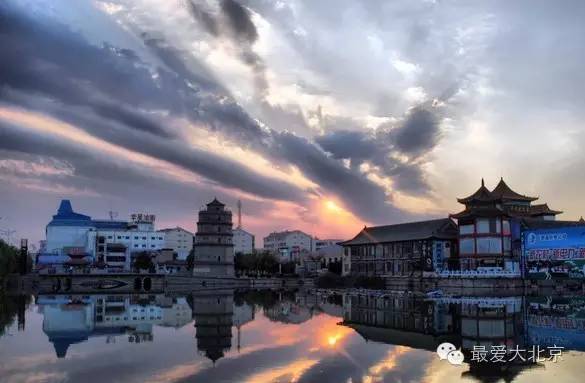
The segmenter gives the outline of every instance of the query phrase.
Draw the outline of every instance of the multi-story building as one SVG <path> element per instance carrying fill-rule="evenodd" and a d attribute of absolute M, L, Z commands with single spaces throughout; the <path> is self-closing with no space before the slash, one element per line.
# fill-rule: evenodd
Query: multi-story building
<path fill-rule="evenodd" d="M 72 256 L 78 257 L 80 252 L 84 252 L 86 257 L 93 262 L 113 268 L 130 270 L 132 255 L 143 251 L 151 252 L 163 249 L 165 241 L 165 234 L 154 230 L 154 224 L 155 216 L 147 214 L 132 214 L 132 222 L 113 220 L 97 220 L 85 215 L 74 212 L 70 200 L 62 200 L 58 211 L 46 228 L 46 246 L 43 255 L 39 257 L 40 265 L 47 264 L 66 264 Z"/>
<path fill-rule="evenodd" d="M 227 276 L 234 276 L 234 247 L 232 241 L 232 212 L 226 209 L 224 204 L 215 199 L 207 204 L 205 209 L 199 211 L 199 216 L 197 224 L 197 232 L 195 237 L 194 250 L 194 262 L 193 275 L 204 277 Z"/>
<path fill-rule="evenodd" d="M 234 253 L 236 254 L 240 253 L 241 254 L 250 254 L 254 252 L 255 246 L 255 236 L 240 227 L 233 230 L 233 235 Z"/>
<path fill-rule="evenodd" d="M 550 209 L 547 204 L 533 205 L 531 204 L 539 198 L 519 194 L 512 190 L 502 179 L 492 191 L 488 190 L 482 178 L 481 187 L 470 196 L 458 199 L 458 202 L 466 206 L 464 210 L 450 216 L 457 220 L 459 228 L 459 251 L 460 267 L 461 271 L 492 270 L 498 269 L 520 274 L 519 268 L 521 252 L 519 237 L 523 220 L 554 220 L 555 216 L 563 212 Z"/>
<path fill-rule="evenodd" d="M 299 230 L 294 230 L 290 231 L 286 230 L 286 231 L 270 233 L 267 237 L 264 238 L 264 249 L 278 256 L 281 262 L 297 261 L 302 253 L 311 252 L 313 249 L 313 237 Z"/>
<path fill-rule="evenodd" d="M 457 267 L 456 250 L 457 226 L 450 218 L 374 227 L 366 227 L 352 239 L 341 243 L 344 248 L 345 256 L 350 258 L 351 274 L 373 276 L 422 277 L 423 272 L 430 272 Z"/>
<path fill-rule="evenodd" d="M 136 214 L 132 216 L 132 222 L 121 222 L 119 226 L 110 224 L 111 221 L 94 221 L 103 223 L 97 225 L 96 229 L 88 232 L 88 241 L 87 248 L 89 253 L 94 254 L 96 262 L 104 264 L 111 268 L 116 268 L 130 271 L 133 257 L 142 252 L 152 253 L 163 249 L 165 244 L 165 234 L 154 229 L 154 216 L 144 214 Z"/>
<path fill-rule="evenodd" d="M 168 228 L 159 230 L 159 232 L 164 233 L 165 238 L 164 249 L 172 249 L 177 255 L 177 259 L 181 260 L 185 260 L 193 249 L 194 239 L 194 234 L 180 227 L 173 228 Z"/>

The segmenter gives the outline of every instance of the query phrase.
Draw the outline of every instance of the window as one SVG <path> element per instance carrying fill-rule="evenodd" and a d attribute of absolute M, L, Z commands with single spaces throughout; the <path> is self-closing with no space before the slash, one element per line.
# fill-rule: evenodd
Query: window
<path fill-rule="evenodd" d="M 114 238 L 110 235 L 106 237 L 109 239 L 111 239 Z"/>
<path fill-rule="evenodd" d="M 469 224 L 467 225 L 461 225 L 459 226 L 459 230 L 461 235 L 473 234 L 474 232 L 474 226 L 473 224 Z"/>
<path fill-rule="evenodd" d="M 460 240 L 460 250 L 461 254 L 471 254 L 475 253 L 475 243 L 473 238 L 465 238 Z"/>
<path fill-rule="evenodd" d="M 138 236 L 134 236 L 134 239 L 137 240 L 140 238 Z"/>
<path fill-rule="evenodd" d="M 126 236 L 125 239 L 127 239 L 127 240 L 131 238 L 128 236 Z"/>
<path fill-rule="evenodd" d="M 494 218 L 490 219 L 490 233 L 501 233 L 501 222 L 499 218 Z"/>
<path fill-rule="evenodd" d="M 477 238 L 477 252 L 483 254 L 502 254 L 502 242 L 501 238 L 493 237 L 488 237 L 484 238 Z"/>
<path fill-rule="evenodd" d="M 509 237 L 505 237 L 503 238 L 503 242 L 504 252 L 505 252 L 509 253 L 511 250 L 511 238 Z"/>
<path fill-rule="evenodd" d="M 489 219 L 477 219 L 477 233 L 484 234 L 489 233 L 490 231 L 490 226 Z"/>
<path fill-rule="evenodd" d="M 510 221 L 508 220 L 503 220 L 503 234 L 505 235 L 509 235 L 511 234 L 510 225 Z"/>

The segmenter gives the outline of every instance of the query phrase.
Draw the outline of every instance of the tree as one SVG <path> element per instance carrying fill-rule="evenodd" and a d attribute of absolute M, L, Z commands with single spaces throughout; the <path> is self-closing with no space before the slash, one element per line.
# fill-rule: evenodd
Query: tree
<path fill-rule="evenodd" d="M 0 279 L 8 274 L 18 272 L 18 264 L 19 250 L 15 247 L 8 244 L 0 239 Z"/>
<path fill-rule="evenodd" d="M 154 264 L 152 261 L 151 255 L 147 252 L 144 251 L 139 253 L 136 257 L 134 261 L 134 268 L 140 270 L 151 270 L 154 268 Z"/>
<path fill-rule="evenodd" d="M 188 270 L 193 270 L 194 266 L 194 249 L 191 249 L 191 250 L 187 258 L 186 257 L 187 266 Z"/>

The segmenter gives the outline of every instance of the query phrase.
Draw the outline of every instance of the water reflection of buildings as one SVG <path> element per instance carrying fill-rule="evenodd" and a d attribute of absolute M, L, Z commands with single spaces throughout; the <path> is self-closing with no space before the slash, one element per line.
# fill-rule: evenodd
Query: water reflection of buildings
<path fill-rule="evenodd" d="M 450 305 L 438 305 L 413 296 L 373 296 L 362 294 L 344 296 L 344 319 L 343 324 L 352 328 L 367 340 L 435 351 L 438 344 L 443 342 L 460 343 L 455 335 L 458 331 L 456 317 L 456 309 Z"/>
<path fill-rule="evenodd" d="M 412 296 L 375 296 L 364 294 L 349 294 L 344 297 L 344 325 L 352 328 L 366 340 L 427 350 L 433 352 L 441 342 L 449 342 L 463 349 L 469 368 L 463 375 L 485 382 L 502 380 L 511 382 L 522 370 L 542 367 L 538 360 L 517 358 L 513 361 L 507 360 L 501 363 L 491 363 L 472 361 L 472 351 L 475 346 L 484 346 L 488 353 L 492 346 L 505 346 L 508 351 L 515 347 L 528 351 L 534 346 L 545 349 L 543 357 L 547 358 L 546 348 L 554 345 L 564 347 L 564 351 L 575 350 L 585 351 L 585 298 L 542 298 L 520 297 L 494 298 L 489 297 L 424 299 Z"/>
<path fill-rule="evenodd" d="M 37 301 L 39 312 L 43 314 L 43 330 L 53 344 L 58 358 L 65 357 L 70 345 L 86 341 L 90 338 L 104 336 L 108 343 L 115 342 L 117 336 L 127 335 L 130 343 L 139 343 L 153 340 L 152 327 L 154 325 L 179 328 L 191 321 L 191 311 L 185 298 L 168 298 L 160 296 L 93 295 L 95 296 L 38 296 Z"/>

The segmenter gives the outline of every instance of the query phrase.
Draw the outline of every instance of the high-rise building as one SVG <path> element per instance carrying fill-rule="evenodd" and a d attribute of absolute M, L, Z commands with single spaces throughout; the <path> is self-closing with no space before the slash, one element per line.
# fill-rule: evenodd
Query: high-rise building
<path fill-rule="evenodd" d="M 194 262 L 193 275 L 203 277 L 234 276 L 234 249 L 232 241 L 232 212 L 226 209 L 224 204 L 215 199 L 206 205 L 206 208 L 200 211 L 198 220 L 194 246 Z"/>

